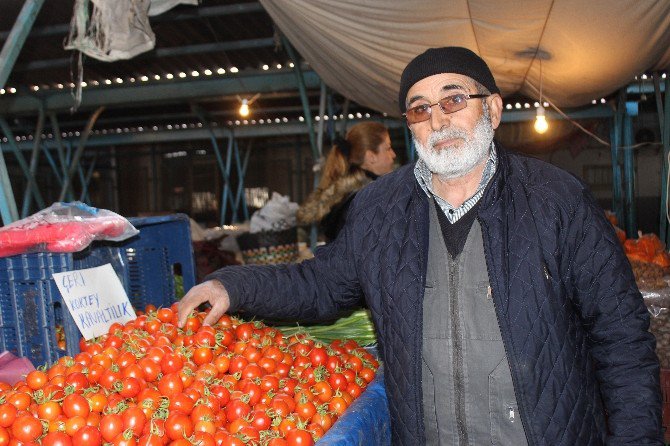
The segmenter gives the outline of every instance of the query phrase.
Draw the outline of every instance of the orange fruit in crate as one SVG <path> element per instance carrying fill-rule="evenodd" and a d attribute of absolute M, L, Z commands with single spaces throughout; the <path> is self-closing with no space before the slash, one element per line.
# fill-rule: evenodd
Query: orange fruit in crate
<path fill-rule="evenodd" d="M 653 263 L 658 265 L 664 268 L 666 268 L 670 267 L 670 255 L 665 251 L 660 251 L 655 255 L 653 259 Z"/>

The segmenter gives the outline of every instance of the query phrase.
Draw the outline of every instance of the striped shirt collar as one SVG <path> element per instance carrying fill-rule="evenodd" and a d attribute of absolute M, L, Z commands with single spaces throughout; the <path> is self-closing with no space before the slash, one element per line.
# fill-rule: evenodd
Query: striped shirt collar
<path fill-rule="evenodd" d="M 480 183 L 474 195 L 468 199 L 460 206 L 456 208 L 435 193 L 432 186 L 432 173 L 421 158 L 417 161 L 414 170 L 415 176 L 419 184 L 429 198 L 434 197 L 437 203 L 452 224 L 456 222 L 476 204 L 481 198 L 497 167 L 497 158 L 495 145 L 492 142 L 488 160 L 487 160 Z"/>

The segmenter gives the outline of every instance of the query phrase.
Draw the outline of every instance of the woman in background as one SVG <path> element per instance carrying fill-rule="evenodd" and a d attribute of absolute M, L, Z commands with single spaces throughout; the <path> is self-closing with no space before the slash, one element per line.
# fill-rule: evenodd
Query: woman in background
<path fill-rule="evenodd" d="M 382 124 L 375 122 L 364 122 L 352 126 L 344 139 L 340 138 L 335 140 L 326 160 L 319 186 L 299 209 L 297 215 L 298 223 L 304 225 L 319 222 L 322 231 L 328 241 L 335 239 L 346 219 L 347 210 L 357 191 L 378 177 L 392 171 L 394 166 L 395 153 L 392 148 L 388 129 Z"/>

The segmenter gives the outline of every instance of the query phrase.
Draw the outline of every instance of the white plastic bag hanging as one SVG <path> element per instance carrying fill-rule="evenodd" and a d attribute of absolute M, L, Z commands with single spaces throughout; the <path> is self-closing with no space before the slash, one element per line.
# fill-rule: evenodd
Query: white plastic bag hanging
<path fill-rule="evenodd" d="M 72 50 L 78 50 L 89 56 L 102 61 L 112 61 L 131 58 L 139 54 L 153 49 L 155 45 L 155 36 L 149 24 L 148 15 L 151 0 L 76 0 L 68 38 L 65 44 L 65 49 Z"/>
<path fill-rule="evenodd" d="M 283 196 L 277 192 L 273 192 L 271 199 L 267 202 L 265 206 L 253 214 L 250 221 L 250 232 L 253 233 L 264 231 L 279 231 L 296 226 L 296 213 L 299 206 L 297 203 L 291 202 L 288 196 Z"/>

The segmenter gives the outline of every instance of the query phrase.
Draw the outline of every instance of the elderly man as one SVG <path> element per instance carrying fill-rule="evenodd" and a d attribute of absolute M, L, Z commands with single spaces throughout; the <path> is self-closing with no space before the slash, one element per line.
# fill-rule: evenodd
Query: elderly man
<path fill-rule="evenodd" d="M 501 119 L 503 104 L 493 76 L 484 61 L 465 47 L 432 48 L 409 62 L 402 75 L 398 102 L 413 136 L 420 160 L 380 179 L 358 193 L 351 207 L 346 225 L 336 240 L 317 251 L 315 259 L 300 264 L 277 267 L 233 267 L 222 269 L 188 293 L 180 305 L 180 320 L 203 301 L 211 303 L 210 323 L 226 311 L 244 311 L 262 316 L 308 319 L 329 318 L 365 299 L 375 321 L 384 367 L 393 442 L 399 445 L 524 445 L 662 444 L 659 366 L 648 326 L 649 318 L 629 266 L 612 228 L 584 184 L 574 177 L 541 161 L 509 153 L 492 141 Z"/>

